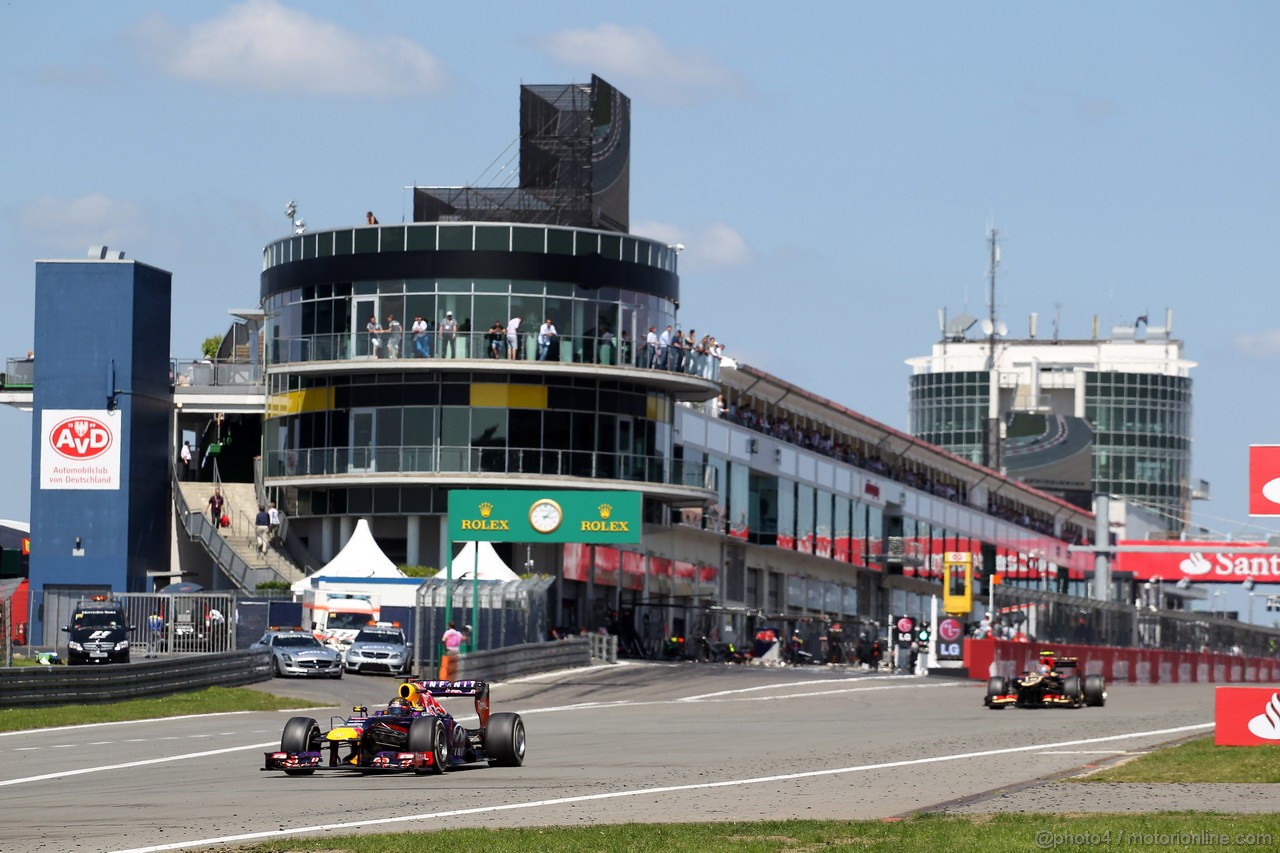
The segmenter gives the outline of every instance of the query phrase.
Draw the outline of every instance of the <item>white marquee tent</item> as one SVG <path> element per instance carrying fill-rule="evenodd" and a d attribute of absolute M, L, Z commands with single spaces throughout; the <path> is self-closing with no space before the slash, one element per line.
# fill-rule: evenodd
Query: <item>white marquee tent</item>
<path fill-rule="evenodd" d="M 313 586 L 314 579 L 333 578 L 406 578 L 404 574 L 382 551 L 376 542 L 365 519 L 360 519 L 347 543 L 337 555 L 319 570 L 293 583 L 290 588 L 296 593 L 301 593 Z"/>
<path fill-rule="evenodd" d="M 481 580 L 499 580 L 504 581 L 519 580 L 519 576 L 508 567 L 497 554 L 492 544 L 486 541 L 478 542 L 467 542 L 460 553 L 452 560 L 452 577 L 456 580 L 462 578 L 472 579 L 477 567 L 476 549 L 479 544 L 478 573 L 474 576 Z M 435 577 L 446 578 L 448 573 L 442 569 Z"/>

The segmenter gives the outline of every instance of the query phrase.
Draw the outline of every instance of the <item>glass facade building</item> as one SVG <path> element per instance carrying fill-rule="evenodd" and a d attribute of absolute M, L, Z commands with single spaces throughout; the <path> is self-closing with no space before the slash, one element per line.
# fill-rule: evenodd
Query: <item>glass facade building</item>
<path fill-rule="evenodd" d="M 935 344 L 933 354 L 907 360 L 914 370 L 909 382 L 910 433 L 974 462 L 984 462 L 984 428 L 994 422 L 1000 434 L 993 440 L 988 464 L 999 469 L 1010 463 L 1012 417 L 1025 413 L 1049 418 L 1043 455 L 1052 459 L 1054 440 L 1062 447 L 1074 441 L 1088 442 L 1086 467 L 1092 474 L 1089 482 L 1063 488 L 1087 499 L 1089 494 L 1108 494 L 1127 498 L 1164 516 L 1168 530 L 1180 530 L 1191 512 L 1192 395 L 1191 362 L 1182 357 L 1182 343 L 1168 336 L 1168 328 L 1150 328 L 1142 338 L 1133 327 L 1116 327 L 1112 339 L 1047 341 L 999 339 L 994 367 L 989 366 L 987 340 L 950 339 Z M 1086 422 L 1087 440 L 1070 431 L 1071 422 Z"/>

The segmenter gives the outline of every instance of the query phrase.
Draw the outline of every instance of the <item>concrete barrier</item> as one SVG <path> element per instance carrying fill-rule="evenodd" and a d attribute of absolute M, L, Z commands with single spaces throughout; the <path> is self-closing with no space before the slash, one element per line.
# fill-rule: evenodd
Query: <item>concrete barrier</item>
<path fill-rule="evenodd" d="M 559 669 L 590 666 L 592 662 L 591 643 L 587 638 L 577 637 L 569 639 L 503 647 L 498 649 L 466 653 L 458 656 L 456 678 L 490 681 L 502 681 L 516 677 Z"/>

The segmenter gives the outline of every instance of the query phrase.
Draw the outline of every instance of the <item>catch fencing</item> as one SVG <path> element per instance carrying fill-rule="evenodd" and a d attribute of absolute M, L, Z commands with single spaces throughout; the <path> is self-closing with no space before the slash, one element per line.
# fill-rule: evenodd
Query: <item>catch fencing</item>
<path fill-rule="evenodd" d="M 413 642 L 415 672 L 437 672 L 443 652 L 440 639 L 452 620 L 461 631 L 471 624 L 471 648 L 492 650 L 545 641 L 549 634 L 547 598 L 553 579 L 545 576 L 510 581 L 429 578 L 418 590 Z M 452 612 L 446 619 L 447 608 Z"/>
<path fill-rule="evenodd" d="M 179 594 L 149 593 L 108 594 L 111 600 L 118 600 L 124 605 L 129 634 L 131 658 L 178 654 L 203 654 L 229 651 L 236 649 L 236 596 L 231 593 L 198 592 Z M 43 605 L 47 637 L 57 639 L 45 645 L 54 646 L 65 659 L 67 653 L 67 634 L 60 629 L 70 625 L 78 603 L 86 596 L 71 595 L 65 590 L 44 594 Z"/>

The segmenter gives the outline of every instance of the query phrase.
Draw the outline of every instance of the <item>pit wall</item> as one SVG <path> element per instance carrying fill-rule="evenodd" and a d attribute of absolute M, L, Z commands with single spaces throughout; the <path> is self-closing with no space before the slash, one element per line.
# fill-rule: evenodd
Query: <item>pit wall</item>
<path fill-rule="evenodd" d="M 994 675 L 1013 677 L 1036 667 L 1041 649 L 1052 649 L 1057 656 L 1078 657 L 1083 674 L 1102 674 L 1108 683 L 1156 684 L 1181 683 L 1280 682 L 1280 659 L 1248 657 L 1216 653 L 1179 652 L 1162 650 L 1059 644 L 1040 645 L 1023 642 L 989 639 L 965 639 L 964 644 L 964 661 L 971 678 L 984 681 Z"/>

